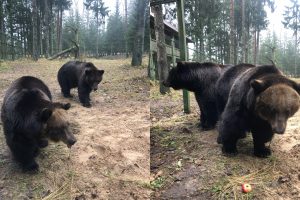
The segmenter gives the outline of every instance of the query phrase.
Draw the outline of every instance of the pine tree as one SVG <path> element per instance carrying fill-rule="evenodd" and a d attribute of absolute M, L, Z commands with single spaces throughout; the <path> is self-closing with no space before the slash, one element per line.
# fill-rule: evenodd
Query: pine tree
<path fill-rule="evenodd" d="M 300 9 L 300 5 L 298 1 L 296 0 L 290 0 L 290 1 L 292 4 L 292 6 L 286 8 L 284 15 L 284 21 L 282 22 L 285 27 L 290 29 L 294 31 L 294 36 L 295 40 L 294 47 L 295 55 L 293 61 L 294 59 L 294 73 L 297 74 L 297 63 L 298 47 L 297 49 L 298 43 L 298 31 L 300 27 L 300 22 L 299 24 L 300 16 L 300 12 L 299 14 Z"/>

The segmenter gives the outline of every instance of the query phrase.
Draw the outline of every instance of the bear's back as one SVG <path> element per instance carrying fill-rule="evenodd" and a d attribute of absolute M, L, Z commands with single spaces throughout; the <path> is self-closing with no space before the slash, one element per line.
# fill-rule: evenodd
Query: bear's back
<path fill-rule="evenodd" d="M 251 88 L 250 82 L 255 79 L 258 79 L 267 76 L 273 76 L 274 78 L 279 76 L 282 77 L 282 73 L 276 66 L 270 65 L 265 65 L 263 66 L 259 66 L 252 68 L 250 68 L 244 72 L 237 76 L 232 86 L 230 91 L 229 98 L 236 104 L 240 106 L 240 108 L 245 108 L 249 109 L 255 100 L 255 96 L 254 92 Z"/>
<path fill-rule="evenodd" d="M 8 114 L 16 112 L 19 113 L 24 114 L 32 112 L 36 108 L 43 107 L 51 101 L 52 97 L 49 88 L 39 79 L 34 77 L 28 76 L 23 76 L 13 82 L 6 92 L 2 106 L 2 110 L 1 114 Z"/>

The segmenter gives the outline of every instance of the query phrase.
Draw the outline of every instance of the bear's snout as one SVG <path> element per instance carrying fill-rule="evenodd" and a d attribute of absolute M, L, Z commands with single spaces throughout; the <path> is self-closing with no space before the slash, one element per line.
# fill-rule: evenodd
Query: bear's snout
<path fill-rule="evenodd" d="M 97 91 L 98 87 L 98 85 L 96 84 L 94 84 L 92 89 L 95 91 Z"/>
<path fill-rule="evenodd" d="M 284 134 L 286 127 L 286 123 L 282 122 L 278 122 L 272 125 L 272 131 L 278 134 Z"/>
<path fill-rule="evenodd" d="M 66 134 L 66 143 L 68 148 L 72 148 L 70 147 L 73 146 L 77 141 L 75 137 L 71 132 L 67 131 Z"/>
<path fill-rule="evenodd" d="M 273 127 L 273 132 L 277 133 L 278 134 L 283 134 L 285 131 L 285 127 L 275 127 L 274 129 Z"/>
<path fill-rule="evenodd" d="M 68 140 L 68 145 L 67 143 L 68 148 L 72 148 L 70 147 L 73 146 L 77 141 L 75 137 L 72 139 Z"/>
<path fill-rule="evenodd" d="M 165 80 L 161 83 L 166 87 L 170 87 L 170 85 L 169 81 Z"/>

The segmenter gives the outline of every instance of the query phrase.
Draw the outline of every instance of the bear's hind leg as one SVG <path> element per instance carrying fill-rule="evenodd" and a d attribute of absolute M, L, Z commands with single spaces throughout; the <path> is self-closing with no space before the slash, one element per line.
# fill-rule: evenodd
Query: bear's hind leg
<path fill-rule="evenodd" d="M 210 101 L 209 102 L 205 102 L 204 108 L 202 110 L 203 113 L 205 113 L 205 127 L 202 127 L 207 129 L 205 130 L 209 130 L 215 128 L 215 124 L 216 126 L 218 116 L 216 106 L 214 102 Z"/>
<path fill-rule="evenodd" d="M 201 98 L 200 94 L 196 93 L 195 94 L 196 100 L 198 104 L 200 112 L 200 120 L 199 127 L 201 127 L 204 131 L 213 129 L 215 127 L 216 121 L 214 121 L 213 116 L 213 115 L 217 113 L 211 113 L 214 112 L 215 108 L 210 105 L 208 101 L 207 101 L 203 98 Z M 214 110 L 211 110 L 212 109 Z"/>
<path fill-rule="evenodd" d="M 237 149 L 236 145 L 239 138 L 240 139 L 242 135 L 244 135 L 246 131 L 244 126 L 243 119 L 237 115 L 238 114 L 231 109 L 228 109 L 228 113 L 225 107 L 225 110 L 220 120 L 220 122 L 218 128 L 219 133 L 218 140 L 217 142 L 223 144 L 222 151 L 227 154 L 233 154 L 233 155 L 237 154 Z"/>
<path fill-rule="evenodd" d="M 44 148 L 48 146 L 48 140 L 46 139 L 38 139 L 38 144 L 39 148 Z"/>
<path fill-rule="evenodd" d="M 64 97 L 68 98 L 72 98 L 73 97 L 70 93 L 70 90 L 72 89 L 65 87 L 64 86 L 61 90 L 62 93 Z"/>

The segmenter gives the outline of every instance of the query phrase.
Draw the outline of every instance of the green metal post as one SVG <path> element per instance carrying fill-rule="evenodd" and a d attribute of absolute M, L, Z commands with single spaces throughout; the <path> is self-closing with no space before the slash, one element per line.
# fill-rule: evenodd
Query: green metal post
<path fill-rule="evenodd" d="M 155 80 L 155 67 L 153 59 L 153 53 L 154 52 L 150 51 L 149 61 L 150 71 L 150 78 L 151 80 Z"/>
<path fill-rule="evenodd" d="M 177 0 L 177 10 L 178 22 L 179 40 L 180 55 L 180 59 L 183 61 L 186 61 L 187 59 L 186 39 L 185 25 L 184 20 L 184 0 Z M 184 112 L 186 113 L 190 113 L 190 100 L 189 93 L 187 90 L 183 90 L 183 94 Z"/>
<path fill-rule="evenodd" d="M 174 68 L 176 64 L 175 47 L 175 41 L 174 36 L 171 41 L 172 43 L 172 62 Z"/>

